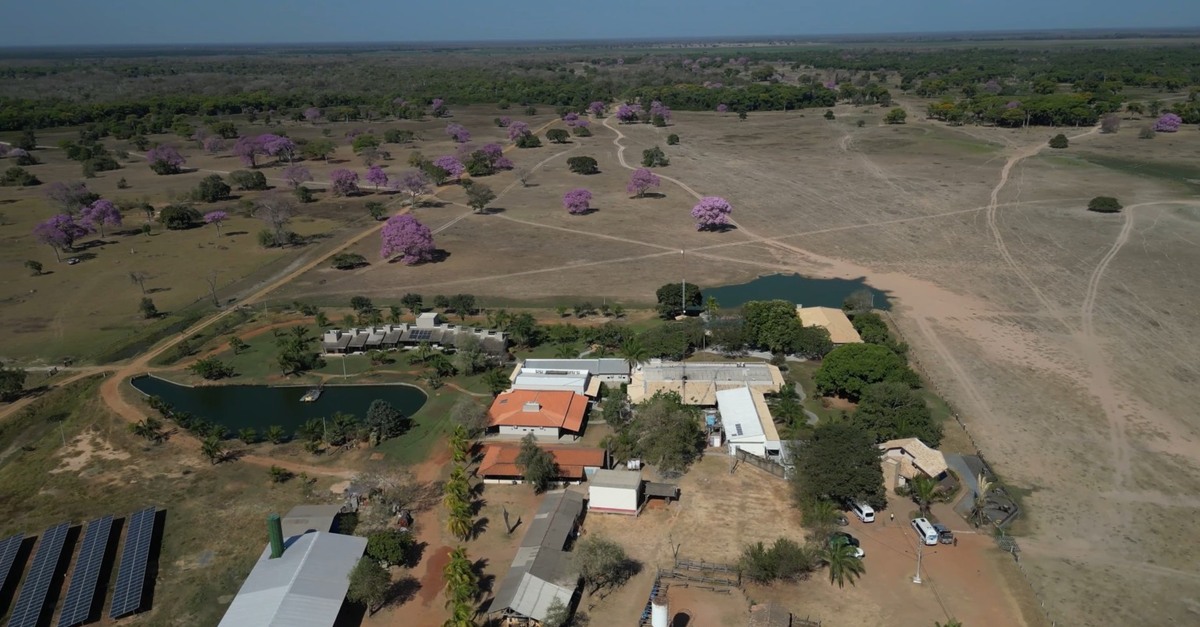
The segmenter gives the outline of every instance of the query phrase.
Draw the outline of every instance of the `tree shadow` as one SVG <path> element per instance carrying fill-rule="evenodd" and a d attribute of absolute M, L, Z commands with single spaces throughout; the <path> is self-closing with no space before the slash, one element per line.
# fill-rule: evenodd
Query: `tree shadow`
<path fill-rule="evenodd" d="M 96 253 L 86 252 L 72 254 L 72 258 L 77 258 L 80 262 L 93 260 L 97 258 Z"/>
<path fill-rule="evenodd" d="M 585 211 L 576 213 L 572 213 L 569 215 L 576 216 L 586 216 L 598 212 L 598 208 L 593 207 L 589 207 Z"/>
<path fill-rule="evenodd" d="M 155 288 L 150 288 L 146 290 L 146 295 L 169 291 L 173 288 L 170 287 L 153 287 Z"/>
<path fill-rule="evenodd" d="M 490 521 L 486 516 L 478 519 L 473 523 L 471 531 L 471 537 L 474 539 L 478 539 L 481 535 L 487 531 Z"/>
<path fill-rule="evenodd" d="M 415 598 L 422 586 L 419 580 L 415 577 L 407 575 L 392 583 L 387 594 L 387 601 L 386 605 L 402 605 Z"/>
<path fill-rule="evenodd" d="M 491 593 L 495 582 L 495 575 L 489 574 L 485 572 L 490 560 L 486 558 L 481 558 L 472 564 L 472 570 L 476 575 L 478 583 L 478 589 L 480 596 Z"/>
<path fill-rule="evenodd" d="M 502 207 L 489 207 L 479 214 L 481 215 L 489 215 L 505 213 L 506 209 Z"/>
<path fill-rule="evenodd" d="M 406 568 L 415 568 L 423 558 L 428 546 L 428 542 L 417 542 L 406 552 L 403 566 Z"/>
<path fill-rule="evenodd" d="M 229 237 L 240 235 L 244 235 L 248 234 L 248 231 L 231 231 L 223 234 L 226 236 Z"/>
<path fill-rule="evenodd" d="M 477 516 L 487 504 L 487 499 L 477 498 L 472 501 L 470 505 L 470 509 L 472 516 Z"/>
<path fill-rule="evenodd" d="M 659 192 L 647 192 L 642 195 L 642 198 L 659 199 L 666 198 L 666 194 Z"/>
<path fill-rule="evenodd" d="M 440 208 L 445 207 L 446 203 L 439 200 L 429 199 L 424 199 L 416 203 L 418 208 Z"/>

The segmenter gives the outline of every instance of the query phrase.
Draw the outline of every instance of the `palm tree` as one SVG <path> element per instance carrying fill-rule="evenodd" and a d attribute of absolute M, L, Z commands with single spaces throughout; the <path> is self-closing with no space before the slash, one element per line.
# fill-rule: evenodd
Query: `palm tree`
<path fill-rule="evenodd" d="M 579 357 L 580 349 L 573 343 L 565 343 L 567 344 L 562 344 L 557 347 L 555 353 L 556 358 L 563 359 L 571 359 Z"/>
<path fill-rule="evenodd" d="M 455 462 L 460 464 L 465 462 L 469 451 L 469 442 L 468 433 L 465 426 L 460 424 L 455 426 L 450 435 L 449 443 Z M 452 473 L 451 478 L 455 477 Z"/>
<path fill-rule="evenodd" d="M 820 498 L 811 501 L 803 511 L 804 515 L 804 523 L 812 528 L 823 531 L 832 527 L 836 522 L 839 512 L 833 502 L 827 499 Z"/>
<path fill-rule="evenodd" d="M 245 427 L 238 430 L 238 439 L 242 441 L 244 444 L 251 445 L 258 441 L 258 436 L 255 429 L 249 427 Z"/>
<path fill-rule="evenodd" d="M 287 436 L 286 432 L 282 426 L 278 425 L 271 425 L 265 433 L 265 438 L 273 444 L 279 444 Z"/>
<path fill-rule="evenodd" d="M 474 522 L 470 510 L 469 504 L 460 500 L 455 506 L 450 509 L 450 513 L 447 525 L 449 531 L 455 536 L 465 541 L 470 537 L 474 527 Z"/>
<path fill-rule="evenodd" d="M 822 550 L 820 560 L 828 566 L 831 585 L 836 582 L 841 589 L 848 580 L 851 585 L 855 585 L 855 580 L 866 571 L 862 560 L 855 556 L 857 548 L 845 542 L 828 543 Z"/>
<path fill-rule="evenodd" d="M 149 441 L 155 442 L 159 442 L 163 439 L 162 428 L 162 421 L 154 416 L 148 416 L 137 423 L 130 425 L 129 428 L 132 433 Z"/>
<path fill-rule="evenodd" d="M 425 363 L 429 359 L 433 352 L 433 349 L 429 342 L 425 341 L 419 343 L 414 351 L 413 359 L 412 361 L 420 363 Z"/>
<path fill-rule="evenodd" d="M 976 528 L 987 522 L 986 505 L 987 507 L 987 496 L 991 490 L 993 482 L 987 481 L 981 472 L 977 477 L 977 482 L 978 488 L 975 494 L 973 505 L 969 515 L 969 519 Z"/>
<path fill-rule="evenodd" d="M 928 516 L 930 503 L 936 495 L 938 487 L 937 483 L 934 479 L 924 476 L 918 476 L 911 483 L 911 496 L 913 501 L 917 503 L 923 516 Z"/>
<path fill-rule="evenodd" d="M 649 353 L 645 346 L 637 336 L 632 336 L 624 339 L 621 344 L 620 349 L 620 353 L 629 365 L 632 371 L 641 363 L 647 360 Z"/>
<path fill-rule="evenodd" d="M 214 465 L 225 458 L 225 452 L 219 438 L 215 436 L 209 436 L 202 441 L 202 454 L 209 459 L 210 463 Z"/>
<path fill-rule="evenodd" d="M 468 603 L 463 602 L 461 603 L 453 603 L 451 617 L 444 622 L 442 627 L 477 627 L 474 621 L 475 609 Z"/>

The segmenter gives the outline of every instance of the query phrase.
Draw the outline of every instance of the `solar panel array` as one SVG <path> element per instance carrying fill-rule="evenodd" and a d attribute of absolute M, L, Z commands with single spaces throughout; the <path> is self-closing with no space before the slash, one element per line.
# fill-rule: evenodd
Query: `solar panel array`
<path fill-rule="evenodd" d="M 8 623 L 8 627 L 35 627 L 39 622 L 48 592 L 61 555 L 70 523 L 64 522 L 46 529 L 43 533 L 33 560 L 32 566 L 20 591 L 13 611 Z"/>
<path fill-rule="evenodd" d="M 141 607 L 144 583 L 155 520 L 156 509 L 152 506 L 136 512 L 131 516 L 118 570 L 117 579 L 109 614 L 114 619 L 136 612 Z"/>
<path fill-rule="evenodd" d="M 113 515 L 89 521 L 85 529 L 82 547 L 73 570 L 64 605 L 59 618 L 58 627 L 72 627 L 86 622 L 90 615 L 99 575 L 109 541 Z"/>
<path fill-rule="evenodd" d="M 432 335 L 432 330 L 428 329 L 417 329 L 411 331 L 410 336 L 411 339 L 417 341 L 425 341 L 430 339 Z"/>
<path fill-rule="evenodd" d="M 17 534 L 0 541 L 0 589 L 5 586 L 24 538 L 22 534 Z"/>

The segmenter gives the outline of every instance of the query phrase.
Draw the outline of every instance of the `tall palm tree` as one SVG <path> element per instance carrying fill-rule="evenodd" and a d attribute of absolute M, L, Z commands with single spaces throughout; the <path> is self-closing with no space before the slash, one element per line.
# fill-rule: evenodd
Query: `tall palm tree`
<path fill-rule="evenodd" d="M 977 477 L 977 482 L 978 488 L 975 493 L 973 505 L 969 515 L 969 519 L 976 528 L 987 522 L 986 508 L 987 502 L 987 497 L 993 485 L 993 482 L 987 481 L 981 473 Z"/>
<path fill-rule="evenodd" d="M 555 354 L 556 358 L 563 359 L 571 359 L 578 358 L 580 351 L 577 345 L 573 343 L 565 343 L 567 344 L 562 344 L 556 347 Z"/>
<path fill-rule="evenodd" d="M 630 336 L 623 340 L 620 347 L 620 354 L 626 360 L 629 365 L 631 370 L 635 369 L 641 363 L 646 361 L 649 355 L 648 350 L 640 339 L 635 336 Z"/>
<path fill-rule="evenodd" d="M 470 448 L 470 443 L 467 430 L 464 425 L 456 425 L 450 434 L 449 443 L 455 462 L 460 464 L 465 462 Z"/>
<path fill-rule="evenodd" d="M 821 498 L 812 500 L 803 511 L 804 515 L 804 523 L 820 532 L 827 531 L 836 523 L 839 512 L 833 502 L 826 499 Z"/>
<path fill-rule="evenodd" d="M 425 363 L 429 359 L 433 352 L 433 349 L 429 342 L 424 341 L 419 343 L 414 351 L 413 361 L 421 363 Z"/>
<path fill-rule="evenodd" d="M 474 621 L 475 609 L 468 603 L 462 602 L 460 603 L 453 603 L 451 617 L 443 623 L 442 627 L 477 627 Z"/>
<path fill-rule="evenodd" d="M 917 503 L 923 516 L 928 516 L 930 503 L 936 495 L 938 484 L 934 479 L 924 476 L 918 476 L 911 483 L 911 496 L 913 501 Z"/>
<path fill-rule="evenodd" d="M 862 560 L 855 556 L 856 548 L 846 542 L 833 542 L 826 545 L 821 552 L 820 560 L 828 566 L 831 585 L 836 582 L 840 589 L 848 581 L 851 585 L 855 585 L 855 580 L 865 572 L 865 567 Z"/>
<path fill-rule="evenodd" d="M 460 501 L 451 508 L 447 525 L 448 530 L 455 536 L 465 541 L 470 537 L 474 527 L 474 521 L 468 503 Z"/>
<path fill-rule="evenodd" d="M 209 459 L 210 463 L 214 465 L 225 458 L 225 453 L 224 449 L 219 438 L 215 436 L 209 436 L 202 441 L 202 454 Z"/>
<path fill-rule="evenodd" d="M 474 599 L 478 592 L 478 579 L 465 547 L 459 546 L 450 552 L 449 559 L 443 571 L 446 587 L 448 603 L 466 603 Z"/>

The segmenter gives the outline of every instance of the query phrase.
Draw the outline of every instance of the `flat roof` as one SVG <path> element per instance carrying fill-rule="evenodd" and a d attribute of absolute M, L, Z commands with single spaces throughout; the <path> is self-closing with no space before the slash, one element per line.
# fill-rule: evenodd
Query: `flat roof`
<path fill-rule="evenodd" d="M 630 372 L 630 367 L 628 362 L 620 358 L 584 358 L 582 359 L 527 359 L 520 367 L 532 369 L 585 369 L 593 374 L 604 375 L 623 375 L 628 376 Z"/>
<path fill-rule="evenodd" d="M 278 559 L 270 559 L 270 546 L 265 548 L 220 622 L 218 627 L 331 627 L 336 621 L 349 586 L 348 576 L 365 549 L 367 538 L 320 532 L 301 535 Z"/>
<path fill-rule="evenodd" d="M 736 388 L 728 390 L 724 390 L 716 392 L 717 404 L 726 438 L 731 441 L 753 441 L 759 439 L 766 441 L 766 435 L 761 423 L 758 411 L 755 405 L 753 396 L 748 388 Z"/>
<path fill-rule="evenodd" d="M 642 479 L 640 471 L 614 470 L 600 470 L 593 474 L 589 481 L 590 486 L 595 487 L 630 489 L 637 489 L 641 487 Z"/>

